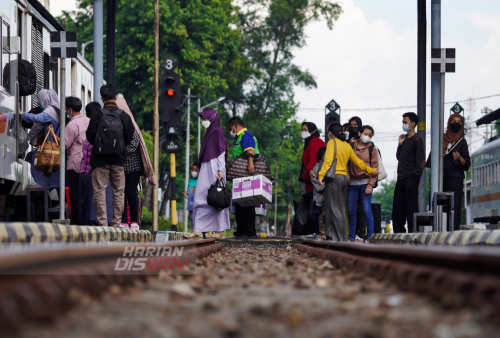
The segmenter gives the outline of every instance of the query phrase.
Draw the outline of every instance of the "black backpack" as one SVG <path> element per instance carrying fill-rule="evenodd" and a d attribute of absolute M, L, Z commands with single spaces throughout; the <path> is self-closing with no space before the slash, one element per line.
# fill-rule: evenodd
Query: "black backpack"
<path fill-rule="evenodd" d="M 36 90 L 36 81 L 37 79 L 35 67 L 34 68 L 33 64 L 26 60 L 20 59 L 18 63 L 18 71 L 19 93 L 20 96 L 28 96 L 34 94 Z"/>
<path fill-rule="evenodd" d="M 124 111 L 119 109 L 114 111 L 106 109 L 100 109 L 102 116 L 99 122 L 94 149 L 97 153 L 102 155 L 107 154 L 122 154 L 125 150 L 126 147 L 124 139 L 124 126 L 120 117 L 123 112 Z"/>

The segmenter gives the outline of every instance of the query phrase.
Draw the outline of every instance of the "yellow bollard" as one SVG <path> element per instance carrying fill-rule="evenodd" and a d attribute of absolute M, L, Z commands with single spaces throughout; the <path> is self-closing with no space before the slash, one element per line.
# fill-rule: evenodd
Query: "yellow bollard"
<path fill-rule="evenodd" d="M 390 225 L 389 221 L 387 224 L 386 222 L 386 233 L 391 233 Z"/>

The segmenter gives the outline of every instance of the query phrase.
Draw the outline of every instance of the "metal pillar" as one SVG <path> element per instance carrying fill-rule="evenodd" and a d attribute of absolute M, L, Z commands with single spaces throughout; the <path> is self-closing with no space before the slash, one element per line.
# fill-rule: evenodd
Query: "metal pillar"
<path fill-rule="evenodd" d="M 176 164 L 175 153 L 171 153 L 170 156 L 171 179 L 171 216 L 172 214 L 171 221 L 171 231 L 176 231 L 178 230 L 177 225 L 177 216 L 176 195 Z M 157 1 L 159 0 L 154 0 Z"/>
<path fill-rule="evenodd" d="M 153 231 L 158 231 L 158 194 L 159 172 L 159 96 L 159 0 L 154 0 L 154 104 L 153 127 L 153 164 L 154 174 L 157 180 L 157 185 L 153 188 L 152 209 L 152 227 Z"/>
<path fill-rule="evenodd" d="M 60 80 L 61 86 L 60 97 L 60 122 L 59 126 L 60 134 L 60 166 L 59 173 L 60 177 L 59 198 L 59 219 L 64 221 L 65 217 L 65 175 L 66 171 L 65 162 L 65 138 L 66 112 L 65 101 L 66 93 L 65 95 L 66 88 L 65 65 L 66 59 L 62 57 L 60 61 L 61 63 Z"/>
<path fill-rule="evenodd" d="M 200 117 L 199 113 L 201 113 L 201 102 L 199 97 L 198 99 L 198 154 L 199 156 L 201 145 L 201 131 L 200 126 L 201 124 Z M 198 163 L 198 167 L 200 167 L 201 163 Z"/>
<path fill-rule="evenodd" d="M 100 97 L 100 89 L 103 83 L 104 74 L 103 73 L 103 0 L 94 0 L 93 5 L 93 18 L 94 52 L 93 58 L 94 76 L 94 101 L 101 102 Z"/>
<path fill-rule="evenodd" d="M 424 153 L 426 153 L 426 49 L 427 35 L 426 4 L 426 0 L 418 0 L 418 52 L 417 71 L 418 75 L 417 94 L 417 113 L 419 117 L 419 123 L 417 131 L 419 136 L 423 141 L 424 149 Z M 424 169 L 418 188 L 418 196 L 419 212 L 424 212 L 426 207 L 425 199 L 426 172 Z M 413 231 L 418 231 L 418 229 L 414 229 Z"/>
<path fill-rule="evenodd" d="M 274 187 L 275 191 L 275 202 L 274 200 L 275 206 L 274 225 L 274 236 L 278 235 L 277 234 L 277 216 L 278 198 L 278 161 L 276 161 L 276 177 L 275 182 L 276 182 Z"/>
<path fill-rule="evenodd" d="M 191 90 L 192 89 L 188 88 L 187 111 L 187 120 L 186 143 L 186 149 L 185 172 L 185 191 L 187 191 L 188 187 L 189 176 L 190 152 L 190 106 Z M 184 232 L 187 232 L 188 226 L 188 221 L 187 202 L 185 199 L 184 208 Z"/>
<path fill-rule="evenodd" d="M 442 132 L 440 127 L 443 123 L 440 113 L 441 107 L 441 74 L 439 73 L 431 72 L 431 150 L 431 199 L 435 192 L 441 191 L 440 188 L 440 169 L 439 164 L 442 157 L 442 145 L 440 142 L 442 136 Z M 441 0 L 432 0 L 431 5 L 431 48 L 441 48 Z"/>
<path fill-rule="evenodd" d="M 106 30 L 107 34 L 107 40 L 106 44 L 107 52 L 106 62 L 107 68 L 106 79 L 107 83 L 110 83 L 116 86 L 116 34 L 115 30 L 116 24 L 116 12 L 117 4 L 116 0 L 107 0 L 107 25 Z"/>

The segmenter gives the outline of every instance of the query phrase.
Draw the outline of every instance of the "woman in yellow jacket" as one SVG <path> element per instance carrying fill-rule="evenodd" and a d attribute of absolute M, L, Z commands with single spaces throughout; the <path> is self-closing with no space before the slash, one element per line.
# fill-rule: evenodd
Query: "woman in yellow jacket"
<path fill-rule="evenodd" d="M 342 126 L 338 123 L 334 123 L 329 126 L 328 133 L 330 140 L 327 145 L 326 153 L 324 158 L 324 162 L 318 175 L 318 184 L 323 185 L 323 179 L 330 168 L 335 158 L 335 143 L 337 148 L 336 155 L 337 160 L 335 176 L 333 180 L 326 182 L 325 195 L 326 231 L 327 240 L 340 241 L 347 241 L 346 205 L 348 180 L 347 175 L 347 164 L 349 160 L 362 170 L 370 174 L 378 174 L 378 170 L 369 167 L 355 155 L 351 146 L 346 141 L 346 137 L 342 130 Z"/>

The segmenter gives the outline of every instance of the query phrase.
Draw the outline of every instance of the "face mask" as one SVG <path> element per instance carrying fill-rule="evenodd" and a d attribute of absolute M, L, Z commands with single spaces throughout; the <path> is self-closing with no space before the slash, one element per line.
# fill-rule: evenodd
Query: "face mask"
<path fill-rule="evenodd" d="M 67 119 L 68 121 L 71 120 L 72 116 L 71 115 L 67 115 Z"/>
<path fill-rule="evenodd" d="M 461 130 L 460 129 L 462 128 L 462 125 L 459 123 L 451 123 L 451 129 L 453 132 L 457 132 Z"/>
<path fill-rule="evenodd" d="M 405 132 L 407 132 L 411 130 L 412 129 L 409 125 L 405 124 L 403 124 L 402 127 Z"/>
<path fill-rule="evenodd" d="M 346 138 L 346 140 L 349 140 L 349 135 L 351 134 L 347 131 L 345 131 L 344 134 Z"/>
<path fill-rule="evenodd" d="M 359 129 L 358 127 L 351 127 L 350 125 L 349 129 L 350 133 L 358 133 Z"/>
<path fill-rule="evenodd" d="M 191 172 L 191 176 L 194 178 L 197 178 L 198 176 L 198 172 L 193 172 L 195 171 Z"/>
<path fill-rule="evenodd" d="M 232 130 L 230 131 L 230 135 L 232 138 L 236 138 L 237 133 Z"/>
<path fill-rule="evenodd" d="M 370 142 L 371 138 L 369 136 L 365 135 L 361 135 L 360 138 L 363 143 L 367 143 Z"/>
<path fill-rule="evenodd" d="M 209 128 L 209 127 L 211 123 L 210 121 L 202 121 L 202 125 L 205 129 Z"/>
<path fill-rule="evenodd" d="M 46 108 L 41 104 L 40 103 L 40 108 L 43 110 Z"/>
<path fill-rule="evenodd" d="M 306 139 L 312 135 L 308 132 L 304 131 L 303 132 L 302 130 L 301 135 L 302 139 Z"/>

